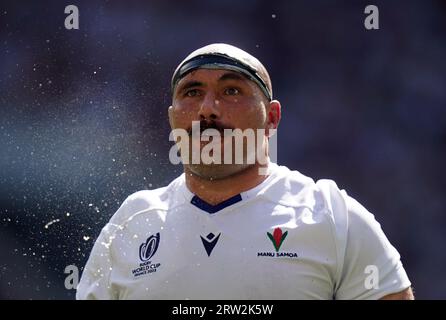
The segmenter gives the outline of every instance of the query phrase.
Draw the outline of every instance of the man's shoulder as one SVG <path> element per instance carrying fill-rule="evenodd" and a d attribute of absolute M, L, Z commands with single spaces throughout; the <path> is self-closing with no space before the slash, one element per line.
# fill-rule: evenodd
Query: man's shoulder
<path fill-rule="evenodd" d="M 179 197 L 179 189 L 182 185 L 182 180 L 185 177 L 182 175 L 171 182 L 169 185 L 151 190 L 140 190 L 128 196 L 123 202 L 118 210 L 111 218 L 110 223 L 121 225 L 125 221 L 138 214 L 149 214 L 158 212 L 164 212 L 179 204 L 181 197 Z"/>
<path fill-rule="evenodd" d="M 335 224 L 337 229 L 342 226 L 343 229 L 346 223 L 348 208 L 348 196 L 345 190 L 340 189 L 335 181 L 331 179 L 321 179 L 315 180 L 303 174 L 296 170 L 292 170 L 284 166 L 278 166 L 274 169 L 275 177 L 263 193 L 269 200 L 285 206 L 294 207 L 305 207 L 311 211 L 313 215 L 326 216 L 325 220 L 329 221 L 333 224 Z"/>
<path fill-rule="evenodd" d="M 339 187 L 335 181 L 331 179 L 322 179 L 314 180 L 303 175 L 297 171 L 286 169 L 280 176 L 275 186 L 276 190 L 271 189 L 270 197 L 275 197 L 281 204 L 294 207 L 304 207 L 310 211 L 313 218 L 315 220 L 329 224 L 336 238 L 344 243 L 347 241 L 347 232 L 351 230 L 360 232 L 361 228 L 374 228 L 379 227 L 373 215 L 355 199 L 348 194 L 347 191 Z"/>
<path fill-rule="evenodd" d="M 264 194 L 272 200 L 279 202 L 284 205 L 295 207 L 298 206 L 319 207 L 327 208 L 333 197 L 337 197 L 341 195 L 341 192 L 334 181 L 329 179 L 325 179 L 315 180 L 311 177 L 307 176 L 296 170 L 292 170 L 285 166 L 274 165 L 273 170 L 274 176 L 267 188 L 264 189 Z"/>

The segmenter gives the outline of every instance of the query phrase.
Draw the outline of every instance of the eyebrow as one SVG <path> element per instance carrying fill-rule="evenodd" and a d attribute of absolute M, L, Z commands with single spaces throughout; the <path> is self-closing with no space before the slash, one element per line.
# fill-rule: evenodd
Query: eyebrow
<path fill-rule="evenodd" d="M 244 81 L 246 78 L 243 76 L 237 73 L 230 72 L 222 75 L 218 80 L 220 83 L 220 81 L 233 80 L 237 80 Z"/>
<path fill-rule="evenodd" d="M 243 76 L 233 72 L 228 72 L 224 74 L 218 79 L 218 82 L 221 82 L 231 80 L 236 80 L 243 81 L 247 79 Z M 182 92 L 186 90 L 195 87 L 199 87 L 204 86 L 206 85 L 202 82 L 194 80 L 190 80 L 179 87 L 178 92 Z"/>
<path fill-rule="evenodd" d="M 179 90 L 178 88 L 178 92 L 180 92 L 189 89 L 193 87 L 197 87 L 204 86 L 204 84 L 203 83 L 199 81 L 191 80 L 180 86 Z"/>

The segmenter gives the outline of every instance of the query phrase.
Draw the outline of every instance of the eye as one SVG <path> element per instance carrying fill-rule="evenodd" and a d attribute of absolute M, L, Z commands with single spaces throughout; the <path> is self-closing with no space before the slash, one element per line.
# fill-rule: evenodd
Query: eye
<path fill-rule="evenodd" d="M 194 97 L 199 95 L 199 93 L 197 89 L 190 89 L 192 90 L 188 90 L 185 94 L 185 96 L 190 97 Z"/>
<path fill-rule="evenodd" d="M 236 95 L 240 93 L 238 89 L 233 87 L 229 87 L 231 88 L 226 88 L 224 92 L 227 95 Z"/>

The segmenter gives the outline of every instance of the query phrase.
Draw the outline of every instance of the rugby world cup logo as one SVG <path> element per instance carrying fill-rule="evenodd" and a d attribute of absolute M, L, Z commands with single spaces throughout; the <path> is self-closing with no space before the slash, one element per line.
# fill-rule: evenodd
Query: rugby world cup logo
<path fill-rule="evenodd" d="M 146 242 L 142 243 L 140 246 L 139 250 L 139 254 L 140 260 L 144 262 L 149 260 L 156 252 L 158 248 L 160 240 L 160 234 L 159 232 L 155 235 L 153 235 L 147 238 Z"/>

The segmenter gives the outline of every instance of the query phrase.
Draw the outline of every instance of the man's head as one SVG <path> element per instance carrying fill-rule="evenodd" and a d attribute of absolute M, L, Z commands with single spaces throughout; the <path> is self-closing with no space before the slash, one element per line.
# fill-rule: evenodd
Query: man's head
<path fill-rule="evenodd" d="M 270 78 L 265 68 L 260 61 L 243 50 L 227 44 L 212 44 L 192 52 L 176 69 L 172 78 L 172 105 L 169 109 L 169 118 L 172 129 L 184 129 L 190 132 L 194 121 L 200 121 L 200 129 L 214 128 L 223 133 L 223 129 L 253 129 L 257 135 L 258 129 L 264 129 L 266 136 L 256 148 L 261 148 L 260 152 L 268 153 L 268 138 L 271 129 L 276 129 L 280 119 L 280 103 L 272 98 L 272 87 Z M 190 172 L 206 179 L 222 179 L 240 172 L 252 165 L 245 161 L 241 164 L 189 164 L 185 165 Z M 244 159 L 246 159 L 248 151 L 244 147 Z M 223 143 L 227 143 L 233 138 L 226 138 Z M 201 142 L 202 149 L 208 142 Z"/>
<path fill-rule="evenodd" d="M 226 44 L 220 43 L 216 43 L 197 49 L 187 56 L 177 67 L 172 77 L 171 84 L 173 93 L 175 88 L 180 80 L 189 73 L 198 69 L 220 69 L 231 70 L 240 73 L 257 84 L 270 102 L 272 99 L 272 84 L 268 73 L 266 69 L 258 59 L 246 52 L 236 47 Z"/>

